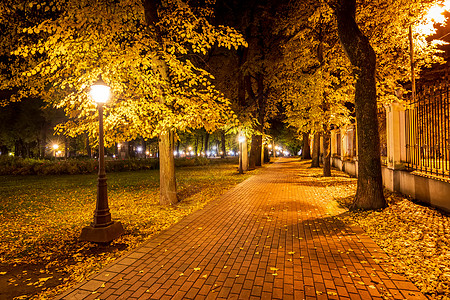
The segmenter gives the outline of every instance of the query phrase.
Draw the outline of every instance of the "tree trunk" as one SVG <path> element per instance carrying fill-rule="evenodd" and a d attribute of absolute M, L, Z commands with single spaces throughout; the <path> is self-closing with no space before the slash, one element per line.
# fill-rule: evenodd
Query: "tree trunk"
<path fill-rule="evenodd" d="M 313 139 L 313 150 L 311 166 L 312 168 L 316 168 L 320 167 L 320 163 L 319 165 L 320 159 L 320 135 L 319 133 L 315 133 Z"/>
<path fill-rule="evenodd" d="M 262 135 L 253 135 L 252 140 L 252 147 L 250 155 L 253 156 L 254 163 L 254 167 L 261 166 L 262 166 L 261 158 L 262 146 Z M 253 150 L 254 148 L 254 152 Z"/>
<path fill-rule="evenodd" d="M 146 142 L 144 139 L 144 138 L 141 137 L 141 149 L 140 158 L 146 158 L 147 147 Z"/>
<path fill-rule="evenodd" d="M 176 180 L 175 176 L 174 155 L 174 151 L 173 134 L 167 131 L 159 134 L 159 148 L 160 178 L 160 204 L 165 205 L 169 205 L 177 203 L 178 201 L 176 193 Z"/>
<path fill-rule="evenodd" d="M 257 91 L 256 95 L 253 91 L 250 75 L 245 77 L 245 82 L 246 88 L 251 99 L 257 102 L 257 112 L 255 117 L 257 118 L 258 122 L 255 129 L 260 133 L 252 136 L 252 140 L 250 156 L 250 169 L 254 168 L 257 166 L 262 166 L 262 162 L 261 158 L 262 154 L 262 145 L 263 137 L 265 112 L 266 108 L 265 106 L 264 83 L 264 75 L 260 73 L 256 74 Z"/>
<path fill-rule="evenodd" d="M 127 144 L 127 157 L 130 158 L 135 158 L 135 153 L 134 149 L 135 145 L 134 141 L 128 141 Z"/>
<path fill-rule="evenodd" d="M 254 170 L 256 167 L 256 159 L 258 155 L 256 154 L 258 153 L 257 150 L 258 147 L 257 142 L 257 137 L 256 135 L 252 135 L 251 145 L 249 161 L 249 170 Z"/>
<path fill-rule="evenodd" d="M 92 158 L 92 152 L 89 139 L 89 135 L 87 132 L 86 134 L 85 144 L 86 148 L 87 156 L 90 158 Z"/>
<path fill-rule="evenodd" d="M 259 122 L 257 130 L 261 133 L 257 137 L 257 149 L 256 166 L 262 166 L 263 162 L 263 141 L 264 129 L 266 106 L 266 101 L 264 91 L 264 74 L 258 72 L 257 77 L 257 89 L 258 109 L 258 113 L 257 117 Z"/>
<path fill-rule="evenodd" d="M 245 107 L 247 106 L 246 101 L 246 90 L 244 77 L 244 73 L 242 69 L 242 66 L 246 63 L 248 54 L 248 47 L 240 47 L 237 52 L 238 56 L 238 62 L 239 72 L 237 77 L 238 83 L 238 103 L 240 107 Z"/>
<path fill-rule="evenodd" d="M 159 151 L 160 173 L 160 204 L 174 204 L 178 202 L 176 191 L 175 163 L 174 160 L 174 145 L 173 134 L 170 128 L 165 128 L 159 135 Z M 158 7 L 162 2 L 158 0 L 143 0 L 143 4 L 145 13 L 145 19 L 148 26 L 154 29 L 154 33 L 160 49 L 163 49 L 163 40 L 157 23 L 159 22 Z M 168 66 L 162 57 L 155 56 L 153 61 L 162 80 L 169 83 L 168 72 Z M 165 100 L 163 88 L 164 87 L 160 86 L 159 101 L 161 104 L 165 104 Z"/>
<path fill-rule="evenodd" d="M 67 137 L 65 135 L 64 139 L 65 155 L 64 153 L 65 157 L 65 159 L 66 161 L 69 156 L 69 142 Z"/>
<path fill-rule="evenodd" d="M 204 142 L 204 138 L 202 134 L 201 136 L 200 147 L 200 152 L 199 150 L 200 153 L 200 157 L 202 152 L 203 152 Z"/>
<path fill-rule="evenodd" d="M 264 147 L 263 154 L 263 160 L 265 164 L 266 162 L 266 164 L 270 162 L 270 158 L 269 149 L 268 147 Z"/>
<path fill-rule="evenodd" d="M 206 157 L 210 156 L 208 155 L 209 147 L 209 141 L 210 135 L 207 131 L 205 135 L 204 145 L 204 149 L 205 157 Z"/>
<path fill-rule="evenodd" d="M 330 177 L 331 175 L 331 144 L 330 142 L 331 138 L 331 134 L 329 128 L 324 128 L 325 130 L 323 134 L 323 176 L 326 177 Z M 328 127 L 326 126 L 325 126 L 323 127 Z"/>
<path fill-rule="evenodd" d="M 225 133 L 223 130 L 221 133 L 221 158 L 225 158 L 226 156 L 226 144 Z"/>
<path fill-rule="evenodd" d="M 367 38 L 359 29 L 355 21 L 356 5 L 356 0 L 341 0 L 334 3 L 334 8 L 337 19 L 338 31 L 339 37 L 342 45 L 355 70 L 356 81 L 355 88 L 355 106 L 357 125 L 358 151 L 358 176 L 356 197 L 353 207 L 363 209 L 376 209 L 385 207 L 386 203 L 383 192 L 380 156 L 380 145 L 378 127 L 376 93 L 376 82 L 375 78 L 376 64 L 376 55 Z"/>
<path fill-rule="evenodd" d="M 302 159 L 311 159 L 311 151 L 309 141 L 309 133 L 303 133 L 303 144 L 302 155 Z"/>
<path fill-rule="evenodd" d="M 196 156 L 197 156 L 198 150 L 199 138 L 197 134 L 196 136 L 196 140 L 194 149 L 195 155 Z"/>

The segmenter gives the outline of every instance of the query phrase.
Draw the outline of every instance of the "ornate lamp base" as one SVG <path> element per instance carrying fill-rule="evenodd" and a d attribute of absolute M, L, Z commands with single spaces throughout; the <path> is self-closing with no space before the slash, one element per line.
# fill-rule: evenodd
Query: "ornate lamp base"
<path fill-rule="evenodd" d="M 88 226 L 83 228 L 80 236 L 80 240 L 98 243 L 108 243 L 117 238 L 125 232 L 121 223 L 122 222 L 113 222 L 109 225 L 104 227 L 96 227 Z"/>

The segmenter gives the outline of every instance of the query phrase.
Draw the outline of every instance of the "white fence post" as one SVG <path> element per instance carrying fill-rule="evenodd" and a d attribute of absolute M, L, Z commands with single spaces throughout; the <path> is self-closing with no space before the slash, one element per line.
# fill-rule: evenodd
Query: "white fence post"
<path fill-rule="evenodd" d="M 405 136 L 405 108 L 401 103 L 395 102 L 385 106 L 386 110 L 386 117 L 387 151 L 387 167 L 390 169 L 399 170 L 404 169 L 404 165 L 401 161 L 405 161 L 406 157 Z"/>

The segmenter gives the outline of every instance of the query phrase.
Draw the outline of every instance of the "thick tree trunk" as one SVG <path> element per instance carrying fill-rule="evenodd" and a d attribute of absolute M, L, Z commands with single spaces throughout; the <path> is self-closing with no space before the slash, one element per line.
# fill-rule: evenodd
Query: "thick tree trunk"
<path fill-rule="evenodd" d="M 368 40 L 359 29 L 355 21 L 356 5 L 356 0 L 339 0 L 334 3 L 334 7 L 337 20 L 339 37 L 346 53 L 355 69 L 356 76 L 355 95 L 355 106 L 357 125 L 358 151 L 358 171 L 357 192 L 353 207 L 364 209 L 376 209 L 386 207 L 386 202 L 383 193 L 380 156 L 380 147 L 377 114 L 376 89 L 375 70 L 376 72 L 376 58 L 375 53 Z"/>
<path fill-rule="evenodd" d="M 315 133 L 313 139 L 313 149 L 311 166 L 312 168 L 316 168 L 320 167 L 320 135 L 319 133 Z"/>
<path fill-rule="evenodd" d="M 261 136 L 261 150 L 260 154 L 261 158 L 260 157 L 261 161 L 261 167 L 265 162 L 266 164 L 265 157 L 265 151 L 267 148 L 267 146 L 264 146 L 264 142 L 263 142 L 265 138 L 263 137 L 265 136 Z"/>
<path fill-rule="evenodd" d="M 262 165 L 261 159 L 262 145 L 262 135 L 252 135 L 251 148 L 250 150 L 249 167 L 250 170 L 254 169 L 258 166 Z"/>
<path fill-rule="evenodd" d="M 248 54 L 248 47 L 240 47 L 237 52 L 238 56 L 238 65 L 240 72 L 239 70 L 238 77 L 238 103 L 240 107 L 246 107 L 246 90 L 244 77 L 244 73 L 242 69 L 242 66 L 246 63 Z"/>
<path fill-rule="evenodd" d="M 262 166 L 262 158 L 261 160 L 262 155 L 261 154 L 263 149 L 262 148 L 262 135 L 257 135 L 255 136 L 256 140 L 256 147 L 254 155 L 255 155 L 255 166 Z"/>
<path fill-rule="evenodd" d="M 323 134 L 323 176 L 328 177 L 332 176 L 331 175 L 331 145 L 330 141 L 331 139 L 331 134 L 329 128 L 325 128 L 325 130 Z"/>
<path fill-rule="evenodd" d="M 269 163 L 270 161 L 270 156 L 268 147 L 264 147 L 263 154 L 263 159 L 264 163 Z"/>
<path fill-rule="evenodd" d="M 160 155 L 159 159 L 160 167 L 160 204 L 167 205 L 174 204 L 178 202 L 176 192 L 175 168 L 174 165 L 174 150 L 173 135 L 167 131 L 159 134 L 159 151 Z"/>
<path fill-rule="evenodd" d="M 311 159 L 311 151 L 309 142 L 309 133 L 303 133 L 303 144 L 302 155 L 302 159 Z"/>
<path fill-rule="evenodd" d="M 262 142 L 263 140 L 264 122 L 266 106 L 264 92 L 264 75 L 260 73 L 256 74 L 257 91 L 256 95 L 253 91 L 250 75 L 245 77 L 245 82 L 248 93 L 253 100 L 257 102 L 257 112 L 255 117 L 257 118 L 259 124 L 257 124 L 255 129 L 260 133 L 252 136 L 252 140 L 250 156 L 250 167 L 251 169 L 257 166 L 262 166 L 262 162 L 261 158 L 262 154 Z"/>
<path fill-rule="evenodd" d="M 257 150 L 258 146 L 257 137 L 256 135 L 252 135 L 251 144 L 250 154 L 249 161 L 249 170 L 254 170 L 256 167 L 256 159 L 258 155 L 256 154 L 258 153 Z"/>
<path fill-rule="evenodd" d="M 175 163 L 174 160 L 174 144 L 173 135 L 170 128 L 165 128 L 159 135 L 159 151 L 160 173 L 160 204 L 174 204 L 178 202 L 176 191 Z M 155 37 L 158 42 L 160 49 L 163 49 L 163 40 L 157 23 L 159 23 L 158 8 L 161 4 L 161 0 L 143 0 L 146 22 L 148 26 L 153 28 L 154 30 Z M 168 82 L 168 66 L 162 57 L 154 57 L 153 60 L 155 66 L 162 80 Z M 165 105 L 165 101 L 163 89 L 161 85 L 160 89 L 159 102 Z"/>

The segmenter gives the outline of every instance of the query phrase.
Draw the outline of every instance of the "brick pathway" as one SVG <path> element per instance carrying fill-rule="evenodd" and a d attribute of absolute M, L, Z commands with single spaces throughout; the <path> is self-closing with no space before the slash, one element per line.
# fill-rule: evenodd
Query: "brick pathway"
<path fill-rule="evenodd" d="M 59 299 L 194 299 L 213 298 L 228 299 L 426 299 L 411 282 L 401 276 L 385 272 L 373 259 L 386 256 L 381 249 L 358 227 L 348 227 L 333 216 L 346 212 L 334 203 L 325 186 L 317 183 L 314 178 L 307 176 L 306 165 L 292 159 L 282 159 L 232 189 L 219 199 L 209 204 L 203 209 L 185 218 L 176 225 L 156 236 L 139 248 L 110 265 L 87 281 L 62 295 Z"/>

